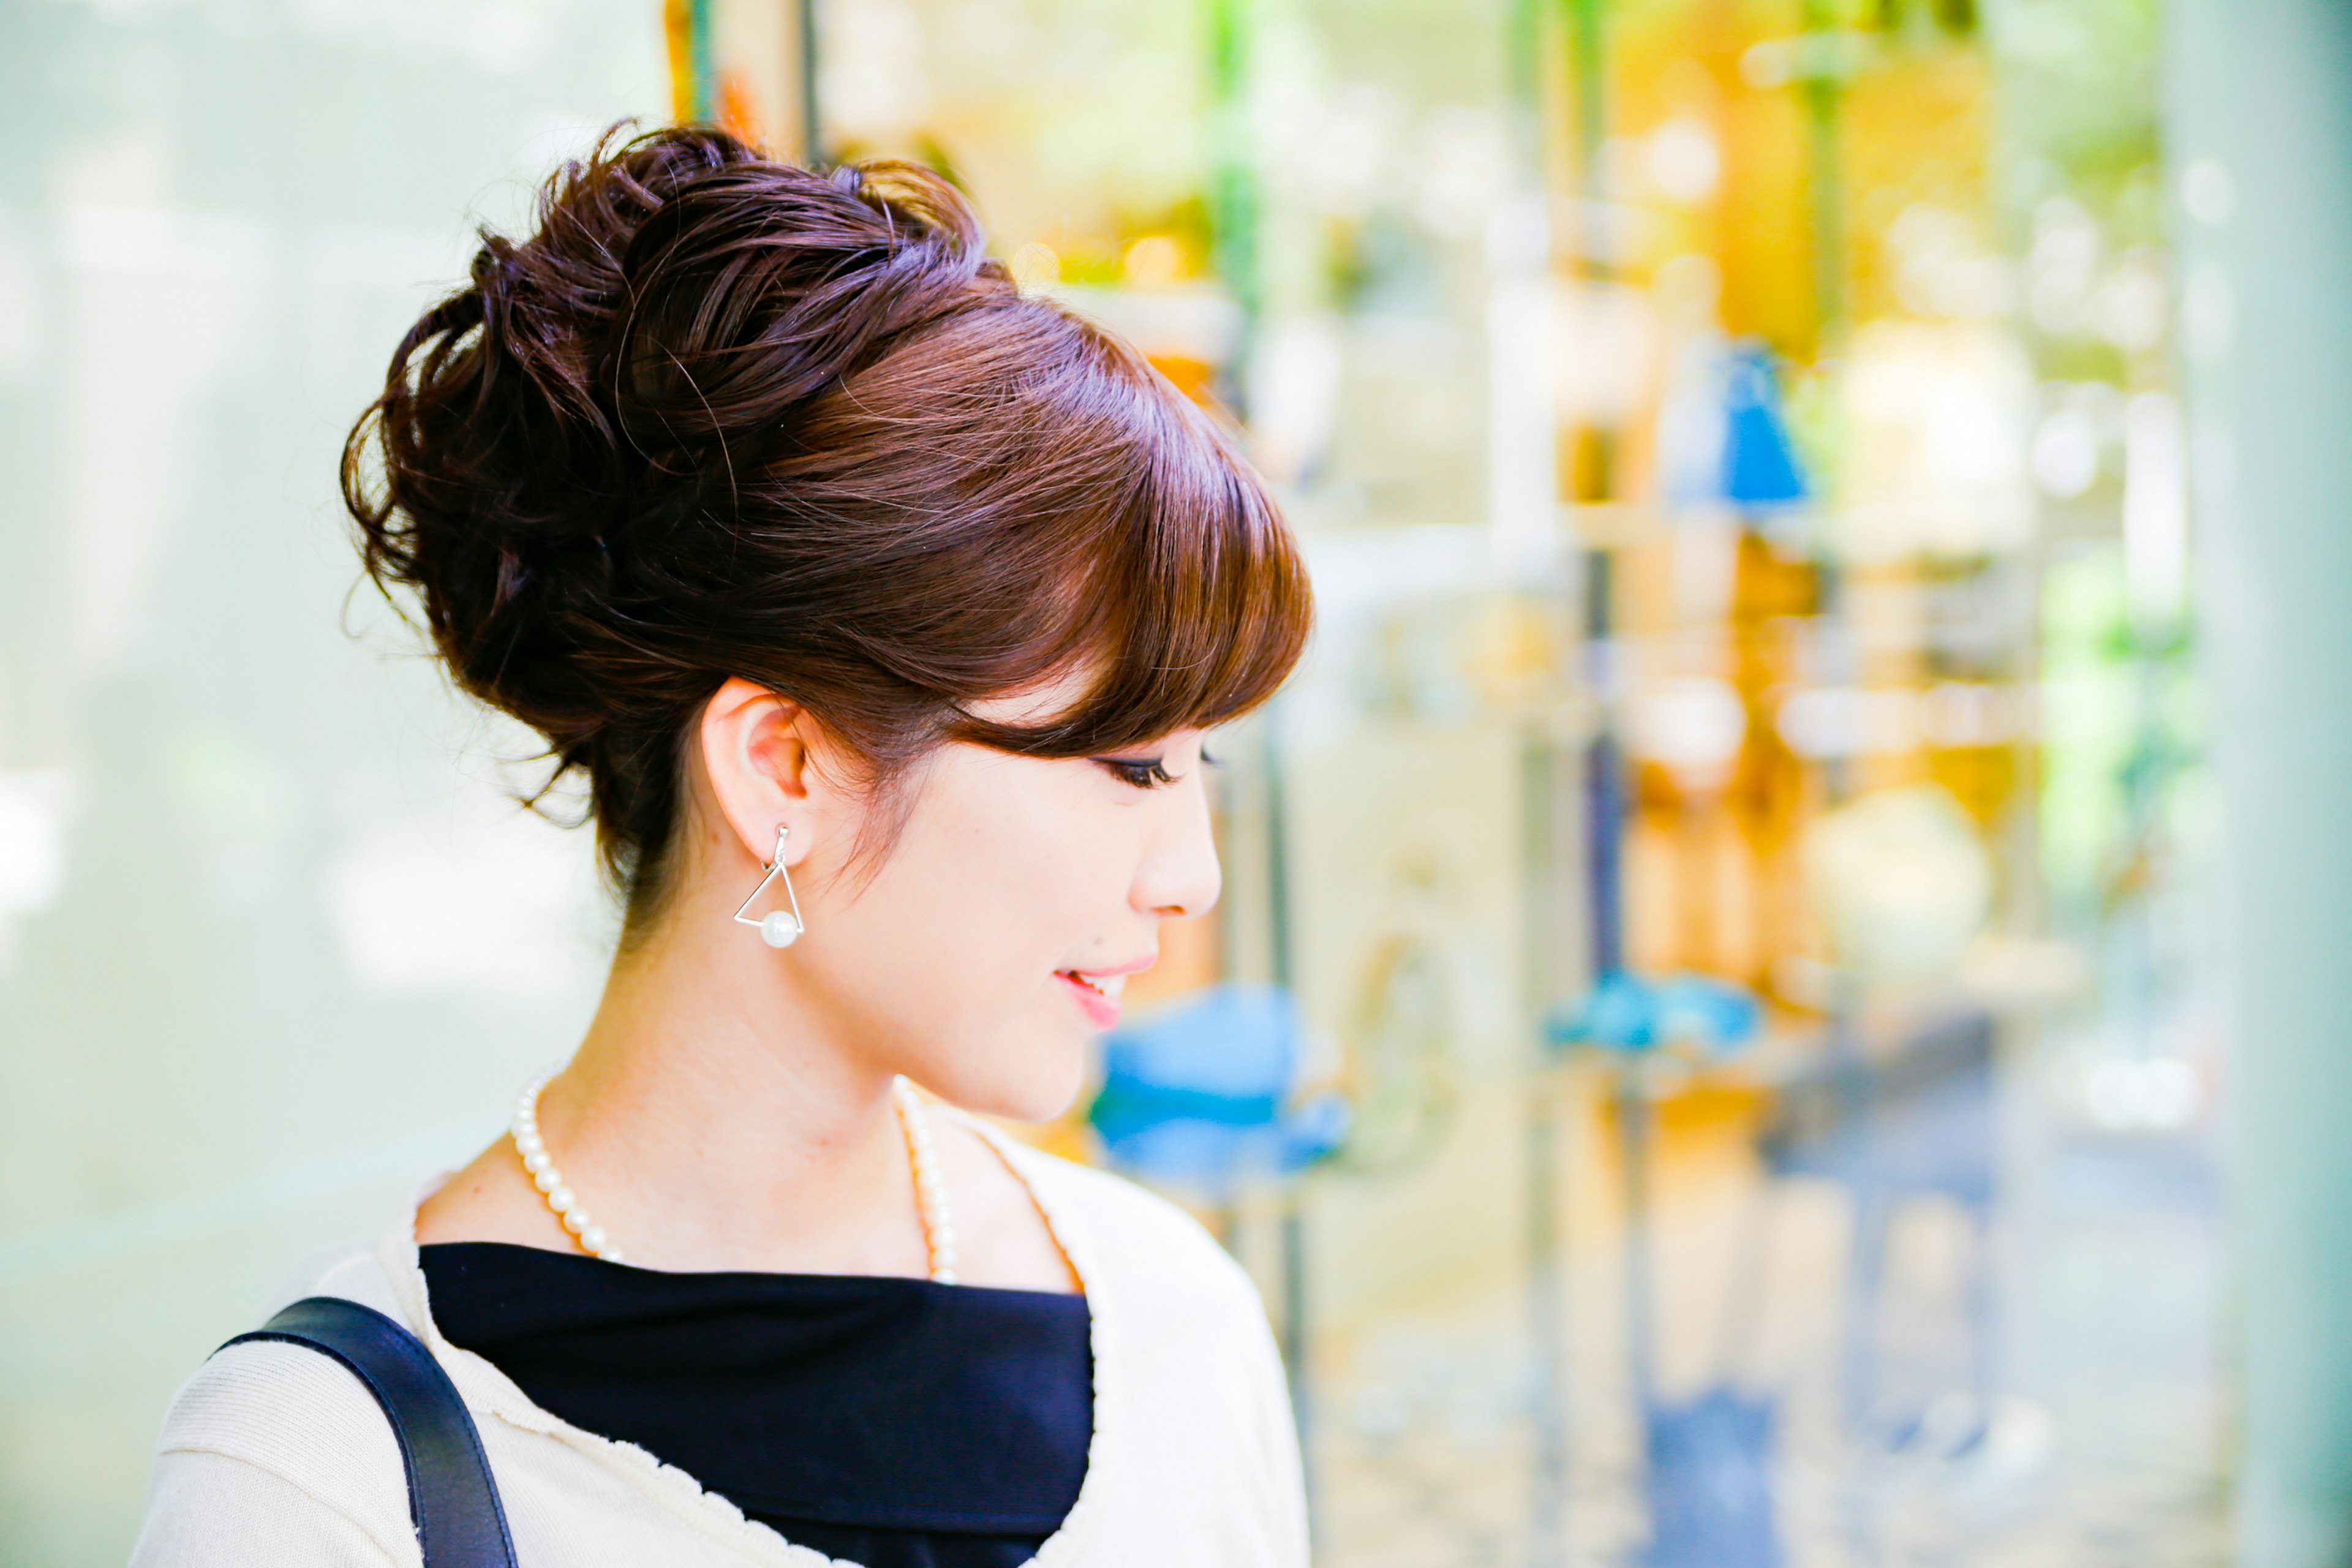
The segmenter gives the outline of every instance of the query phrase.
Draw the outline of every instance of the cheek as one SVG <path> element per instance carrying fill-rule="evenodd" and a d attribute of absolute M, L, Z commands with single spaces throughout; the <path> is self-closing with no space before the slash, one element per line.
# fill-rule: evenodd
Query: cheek
<path fill-rule="evenodd" d="M 961 788 L 942 797 L 935 822 L 947 857 L 961 864 L 960 874 L 1008 925 L 1059 949 L 1088 940 L 1123 907 L 1135 860 L 1134 816 L 1104 801 L 1087 763 L 992 756 L 971 768 Z M 1076 955 L 1056 951 L 1057 962 L 1068 962 Z"/>
<path fill-rule="evenodd" d="M 1132 866 L 1126 816 L 1108 812 L 1062 764 L 992 755 L 936 772 L 909 817 L 900 840 L 866 890 L 842 914 L 844 982 L 858 995 L 856 1005 L 931 1087 L 961 1103 L 1022 1114 L 1023 1108 L 1002 1104 L 1008 1092 L 1024 1103 L 1076 1091 L 1078 1054 L 1090 1031 L 1053 975 L 1056 967 L 1077 961 L 1120 917 Z"/>

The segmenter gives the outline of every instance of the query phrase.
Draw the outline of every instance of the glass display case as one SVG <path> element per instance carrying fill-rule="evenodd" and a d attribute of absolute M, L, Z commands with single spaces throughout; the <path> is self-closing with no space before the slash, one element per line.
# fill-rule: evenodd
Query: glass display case
<path fill-rule="evenodd" d="M 1944 0 L 1200 1 L 694 0 L 500 5 L 16 8 L 0 18 L 16 152 L 0 184 L 0 425 L 20 521 L 0 541 L 0 1559 L 119 1561 L 168 1391 L 301 1249 L 372 1226 L 417 1175 L 495 1131 L 506 1094 L 577 1031 L 611 931 L 583 843 L 510 807 L 498 767 L 530 747 L 466 716 L 360 598 L 331 507 L 335 443 L 425 291 L 462 266 L 467 209 L 503 217 L 542 168 L 623 114 L 715 118 L 788 155 L 918 159 L 970 190 L 1014 276 L 1123 333 L 1232 430 L 1277 487 L 1313 566 L 1320 621 L 1308 662 L 1272 707 L 1213 740 L 1226 899 L 1169 938 L 1082 1105 L 1028 1137 L 1160 1185 L 1211 1226 L 1260 1280 L 1293 1373 L 1321 1562 L 1347 1567 L 2221 1562 L 2223 1410 L 2202 721 L 2187 618 L 2188 447 L 2169 364 L 2183 299 L 2163 238 L 2169 205 L 2223 202 L 2222 175 L 2158 160 L 2150 5 Z M 213 613 L 232 568 L 281 591 L 248 616 Z M 159 775 L 128 733 L 165 734 Z"/>

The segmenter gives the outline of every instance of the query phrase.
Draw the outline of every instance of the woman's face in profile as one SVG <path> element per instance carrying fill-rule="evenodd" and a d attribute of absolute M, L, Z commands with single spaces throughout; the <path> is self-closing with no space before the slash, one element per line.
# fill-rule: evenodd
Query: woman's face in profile
<path fill-rule="evenodd" d="M 812 909 L 808 957 L 824 963 L 826 988 L 856 1015 L 854 1032 L 889 1053 L 890 1063 L 958 1105 L 1026 1121 L 1047 1121 L 1064 1111 L 1083 1085 L 1088 1040 L 1116 1023 L 1123 982 L 1156 960 L 1162 921 L 1205 912 L 1220 889 L 1199 731 L 1181 731 L 1157 742 L 1099 758 L 1039 759 L 949 742 L 916 769 L 903 831 L 868 883 L 845 879 L 821 915 Z"/>

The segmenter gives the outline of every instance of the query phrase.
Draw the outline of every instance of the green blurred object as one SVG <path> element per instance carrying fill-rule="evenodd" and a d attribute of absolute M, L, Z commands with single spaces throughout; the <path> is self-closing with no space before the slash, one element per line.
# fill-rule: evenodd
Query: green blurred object
<path fill-rule="evenodd" d="M 1251 0 L 1210 0 L 1210 203 L 1213 269 L 1241 307 L 1244 327 L 1219 390 L 1233 409 L 1244 415 L 1244 378 L 1263 304 L 1259 251 L 1259 197 L 1255 143 L 1250 126 Z"/>
<path fill-rule="evenodd" d="M 688 19 L 689 59 L 692 90 L 692 119 L 698 122 L 709 122 L 717 118 L 719 99 L 717 82 L 715 0 L 689 0 Z"/>

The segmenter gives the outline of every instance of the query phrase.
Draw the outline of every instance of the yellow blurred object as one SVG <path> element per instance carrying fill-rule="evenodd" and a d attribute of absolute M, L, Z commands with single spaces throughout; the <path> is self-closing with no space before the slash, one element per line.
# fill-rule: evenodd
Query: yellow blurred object
<path fill-rule="evenodd" d="M 1872 793 L 1816 820 L 1806 834 L 1804 854 L 1814 897 L 1842 966 L 1896 985 L 1953 981 L 1992 908 L 1994 870 L 1971 819 L 1948 790 L 1934 784 Z"/>
<path fill-rule="evenodd" d="M 1147 289 L 1164 286 L 1178 280 L 1184 271 L 1184 254 L 1177 240 L 1166 235 L 1154 235 L 1137 239 L 1126 248 L 1121 260 L 1121 279 L 1128 287 Z"/>
<path fill-rule="evenodd" d="M 696 117 L 698 97 L 695 78 L 695 7 L 691 0 L 664 0 L 663 13 L 672 120 L 688 121 Z"/>
<path fill-rule="evenodd" d="M 1061 261 L 1056 252 L 1045 243 L 1033 241 L 1021 247 L 1013 253 L 1008 267 L 1015 281 L 1025 289 L 1044 288 L 1057 283 L 1061 277 Z"/>

